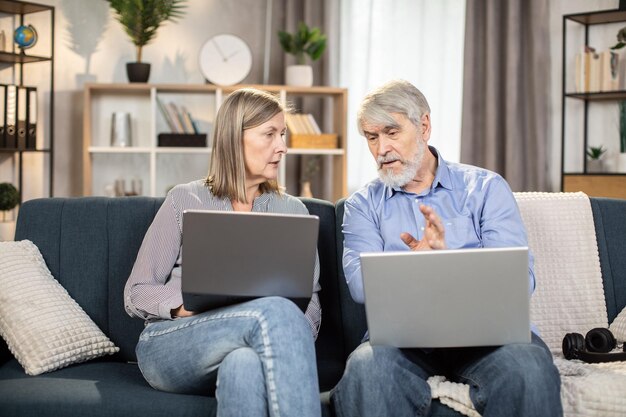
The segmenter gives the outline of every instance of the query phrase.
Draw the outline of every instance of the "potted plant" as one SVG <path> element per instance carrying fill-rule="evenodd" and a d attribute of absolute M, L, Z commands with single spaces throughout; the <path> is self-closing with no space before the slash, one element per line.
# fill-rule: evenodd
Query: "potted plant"
<path fill-rule="evenodd" d="M 311 183 L 314 177 L 320 169 L 320 155 L 312 155 L 307 157 L 303 156 L 304 167 L 302 171 L 301 180 L 301 184 L 300 195 L 303 197 L 313 197 L 311 187 Z"/>
<path fill-rule="evenodd" d="M 11 183 L 0 183 L 0 211 L 2 211 L 2 219 L 0 222 L 0 241 L 13 240 L 15 228 L 15 221 L 7 221 L 7 212 L 14 209 L 20 203 L 20 196 L 18 191 Z"/>
<path fill-rule="evenodd" d="M 298 86 L 313 86 L 313 76 L 312 67 L 306 63 L 306 55 L 313 61 L 320 58 L 326 47 L 327 37 L 321 33 L 320 28 L 309 28 L 304 22 L 300 22 L 297 31 L 293 34 L 283 31 L 278 32 L 279 39 L 282 49 L 287 53 L 295 56 L 297 64 L 288 66 L 286 69 L 285 81 L 287 85 Z"/>
<path fill-rule="evenodd" d="M 127 74 L 130 82 L 147 82 L 150 74 L 150 64 L 142 62 L 142 48 L 154 39 L 158 30 L 162 23 L 169 20 L 174 21 L 184 15 L 183 11 L 185 0 L 107 0 L 116 13 L 116 18 L 121 24 L 136 48 L 136 62 L 127 63 Z"/>
<path fill-rule="evenodd" d="M 592 146 L 589 146 L 586 151 L 586 153 L 588 160 L 588 164 L 587 164 L 589 172 L 603 172 L 603 162 L 601 158 L 606 151 L 603 146 L 596 147 Z"/>

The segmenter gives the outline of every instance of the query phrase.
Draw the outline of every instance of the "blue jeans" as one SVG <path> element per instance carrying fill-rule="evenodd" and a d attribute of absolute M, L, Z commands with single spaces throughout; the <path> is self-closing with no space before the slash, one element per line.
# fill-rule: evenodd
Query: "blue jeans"
<path fill-rule="evenodd" d="M 533 334 L 531 344 L 513 344 L 497 347 L 435 349 L 429 352 L 419 349 L 401 349 L 385 346 L 372 346 L 367 342 L 362 344 L 350 355 L 344 375 L 330 396 L 338 417 L 367 416 L 426 416 L 430 414 L 431 392 L 427 380 L 432 375 L 443 375 L 452 381 L 465 383 L 470 386 L 470 396 L 477 411 L 484 417 L 503 416 L 544 417 L 563 416 L 560 395 L 560 377 L 547 347 L 539 337 Z"/>
<path fill-rule="evenodd" d="M 216 396 L 218 403 L 217 415 L 221 417 L 240 416 L 320 416 L 321 412 L 314 342 L 308 322 L 299 308 L 289 300 L 278 297 L 266 297 L 189 317 L 149 324 L 141 334 L 136 350 L 139 366 L 147 382 L 156 389 L 178 393 L 209 394 L 217 378 Z"/>

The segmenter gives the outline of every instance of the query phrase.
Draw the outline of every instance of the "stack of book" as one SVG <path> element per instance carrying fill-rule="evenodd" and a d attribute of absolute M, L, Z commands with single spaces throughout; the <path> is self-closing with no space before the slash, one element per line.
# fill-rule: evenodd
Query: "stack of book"
<path fill-rule="evenodd" d="M 310 114 L 286 114 L 286 122 L 290 135 L 289 134 L 290 147 L 295 148 L 337 148 L 338 143 L 336 134 L 323 134 L 314 117 Z"/>
<path fill-rule="evenodd" d="M 619 89 L 620 78 L 619 73 L 619 56 L 615 51 L 607 50 L 599 53 L 593 48 L 589 46 L 585 46 L 583 51 L 577 54 L 575 60 L 575 84 L 576 92 L 580 92 L 584 93 L 589 92 L 614 91 Z"/>
<path fill-rule="evenodd" d="M 188 147 L 186 146 L 206 147 L 206 134 L 200 133 L 196 122 L 192 117 L 189 111 L 184 106 L 178 107 L 174 102 L 164 103 L 157 96 L 157 104 L 169 128 L 171 133 L 160 133 L 158 136 L 158 145 L 174 147 L 179 146 Z"/>

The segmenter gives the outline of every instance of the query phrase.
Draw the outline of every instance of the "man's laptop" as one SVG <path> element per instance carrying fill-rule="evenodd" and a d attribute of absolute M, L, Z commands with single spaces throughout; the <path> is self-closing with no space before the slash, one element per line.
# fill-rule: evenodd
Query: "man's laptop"
<path fill-rule="evenodd" d="M 513 248 L 496 248 L 370 253 L 361 253 L 361 265 L 365 296 L 365 306 L 371 344 L 401 347 L 450 347 L 491 346 L 530 341 L 529 304 L 528 247 Z"/>
<path fill-rule="evenodd" d="M 286 214 L 188 210 L 183 213 L 183 233 L 182 282 L 183 300 L 185 308 L 192 311 L 203 311 L 266 296 L 281 296 L 291 299 L 304 310 L 312 295 L 319 220 L 318 216 Z"/>

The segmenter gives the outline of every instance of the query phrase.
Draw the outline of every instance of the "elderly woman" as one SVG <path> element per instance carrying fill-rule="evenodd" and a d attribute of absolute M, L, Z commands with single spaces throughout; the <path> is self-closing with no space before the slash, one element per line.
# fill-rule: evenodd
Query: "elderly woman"
<path fill-rule="evenodd" d="M 181 292 L 182 212 L 188 209 L 197 209 L 308 214 L 306 207 L 299 200 L 280 191 L 276 180 L 279 164 L 287 149 L 284 141 L 285 129 L 285 109 L 275 96 L 255 89 L 240 89 L 231 94 L 220 107 L 215 120 L 211 165 L 207 179 L 176 186 L 170 191 L 147 232 L 125 289 L 125 306 L 128 314 L 145 320 L 146 324 L 136 348 L 139 367 L 148 383 L 158 390 L 181 393 L 210 393 L 217 378 L 218 416 L 317 416 L 321 415 L 314 346 L 321 320 L 321 310 L 318 297 L 319 263 L 311 273 L 314 283 L 314 292 L 305 313 L 289 300 L 278 297 L 265 297 L 215 310 L 197 313 L 184 309 Z"/>

